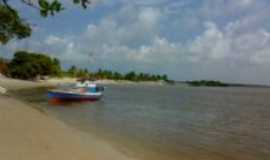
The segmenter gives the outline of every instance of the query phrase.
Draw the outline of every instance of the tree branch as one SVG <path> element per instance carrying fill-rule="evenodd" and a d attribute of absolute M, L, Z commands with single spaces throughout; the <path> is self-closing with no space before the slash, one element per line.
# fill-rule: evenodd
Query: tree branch
<path fill-rule="evenodd" d="M 40 7 L 36 5 L 30 0 L 21 0 L 23 3 L 27 5 L 36 9 L 40 10 Z"/>
<path fill-rule="evenodd" d="M 4 5 L 5 6 L 6 6 L 8 10 L 9 10 L 14 14 L 16 14 L 15 10 L 8 4 L 8 0 L 2 0 L 2 1 Z"/>

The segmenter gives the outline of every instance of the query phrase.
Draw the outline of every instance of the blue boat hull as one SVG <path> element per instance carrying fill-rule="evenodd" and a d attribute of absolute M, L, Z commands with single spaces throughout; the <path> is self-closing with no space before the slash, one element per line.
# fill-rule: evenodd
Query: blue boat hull
<path fill-rule="evenodd" d="M 99 95 L 85 95 L 69 93 L 53 92 L 49 91 L 48 93 L 48 97 L 51 99 L 63 100 L 68 101 L 94 101 L 98 100 L 103 96 Z"/>

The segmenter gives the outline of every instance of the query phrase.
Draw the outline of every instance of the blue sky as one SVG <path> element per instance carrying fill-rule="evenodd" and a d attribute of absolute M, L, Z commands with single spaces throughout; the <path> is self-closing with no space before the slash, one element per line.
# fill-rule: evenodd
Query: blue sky
<path fill-rule="evenodd" d="M 60 59 L 65 67 L 75 64 L 93 70 L 103 68 L 125 72 L 132 70 L 145 72 L 162 73 L 168 74 L 170 78 L 177 80 L 212 79 L 234 82 L 251 83 L 270 84 L 270 0 L 135 0 L 93 0 L 93 4 L 86 10 L 72 4 L 67 0 L 63 0 L 66 10 L 53 17 L 41 18 L 36 10 L 23 5 L 18 1 L 13 4 L 34 27 L 33 37 L 23 40 L 14 40 L 0 48 L 1 56 L 11 57 L 15 50 L 24 49 L 40 52 L 45 52 Z"/>

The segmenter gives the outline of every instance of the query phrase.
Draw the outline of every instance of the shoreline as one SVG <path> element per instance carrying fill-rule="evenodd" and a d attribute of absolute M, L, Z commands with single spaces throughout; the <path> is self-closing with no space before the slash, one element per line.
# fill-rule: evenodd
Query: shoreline
<path fill-rule="evenodd" d="M 111 84 L 120 85 L 165 85 L 168 83 L 161 81 L 138 81 L 120 80 L 116 80 L 104 79 L 100 79 L 102 80 L 98 80 L 92 81 L 95 83 L 105 85 Z M 71 78 L 66 77 L 62 78 L 51 78 L 47 80 L 38 81 L 42 83 L 55 85 L 61 83 L 72 83 L 76 82 L 79 78 Z"/>
<path fill-rule="evenodd" d="M 132 160 L 135 158 L 128 157 L 121 152 L 114 148 L 107 142 L 92 135 L 68 126 L 59 120 L 39 111 L 30 105 L 9 95 L 0 94 L 0 125 L 1 129 L 0 136 L 0 159 L 41 160 L 75 159 L 86 160 L 103 160 L 107 159 L 128 160 Z M 17 90 L 22 89 L 51 86 L 52 85 L 56 85 L 56 83 L 45 83 L 24 81 L 5 78 L 0 78 L 0 85 L 8 90 L 16 91 Z"/>

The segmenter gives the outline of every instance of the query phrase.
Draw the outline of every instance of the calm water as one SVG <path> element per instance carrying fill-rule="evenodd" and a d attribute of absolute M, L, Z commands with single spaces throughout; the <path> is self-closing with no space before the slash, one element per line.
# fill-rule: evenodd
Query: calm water
<path fill-rule="evenodd" d="M 98 136 L 106 140 L 126 154 L 147 160 L 221 160 L 270 160 L 270 89 L 256 88 L 196 88 L 177 86 L 142 86 L 129 85 L 125 86 L 107 86 L 103 100 L 95 103 L 85 103 L 66 105 L 51 106 L 46 103 L 45 108 L 48 113 L 56 117 L 70 125 L 84 131 Z"/>

